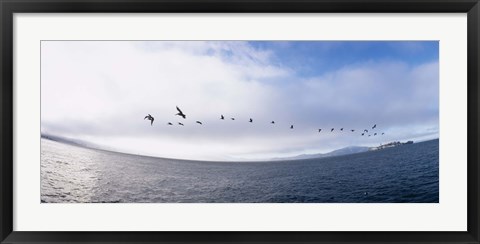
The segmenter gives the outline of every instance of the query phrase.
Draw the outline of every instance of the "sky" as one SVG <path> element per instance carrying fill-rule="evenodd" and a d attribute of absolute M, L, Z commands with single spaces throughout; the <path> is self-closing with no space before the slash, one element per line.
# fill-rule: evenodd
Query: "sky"
<path fill-rule="evenodd" d="M 185 159 L 225 161 L 260 160 L 304 154 L 323 153 L 349 146 L 375 146 L 393 141 L 422 140 L 439 138 L 439 45 L 437 41 L 225 41 L 41 41 L 41 134 L 58 136 L 90 143 L 109 150 L 151 156 Z M 176 105 L 187 115 L 186 120 L 176 115 Z M 144 117 L 150 113 L 154 118 L 153 127 Z M 370 132 L 361 137 L 363 129 Z M 221 121 L 220 115 L 224 115 L 226 119 Z"/>

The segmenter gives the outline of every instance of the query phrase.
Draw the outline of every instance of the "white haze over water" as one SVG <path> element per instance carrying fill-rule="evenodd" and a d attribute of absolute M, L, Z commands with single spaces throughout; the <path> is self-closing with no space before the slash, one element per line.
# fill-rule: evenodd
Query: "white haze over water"
<path fill-rule="evenodd" d="M 207 160 L 250 160 L 292 156 L 307 153 L 322 153 L 348 146 L 374 146 L 391 141 L 420 140 L 439 138 L 439 83 L 438 42 L 253 42 L 225 41 L 211 42 L 189 41 L 182 42 L 146 41 L 41 41 L 41 133 L 85 141 L 116 151 L 162 157 Z M 384 136 L 361 137 L 359 131 L 370 128 L 377 123 L 376 133 L 386 132 Z M 179 106 L 187 116 L 185 120 L 175 115 L 175 106 Z M 433 45 L 437 55 L 424 54 L 424 48 Z M 150 113 L 155 119 L 153 126 L 143 117 Z M 220 114 L 225 115 L 226 121 L 219 120 Z M 195 124 L 196 119 L 202 121 L 203 125 Z M 178 126 L 176 122 L 183 122 L 185 126 Z M 254 123 L 248 123 L 249 118 L 253 118 Z M 335 132 L 330 133 L 330 128 L 335 128 Z M 294 123 L 294 130 L 288 129 Z M 345 132 L 338 132 L 342 126 Z M 273 119 L 277 124 L 271 125 Z"/>

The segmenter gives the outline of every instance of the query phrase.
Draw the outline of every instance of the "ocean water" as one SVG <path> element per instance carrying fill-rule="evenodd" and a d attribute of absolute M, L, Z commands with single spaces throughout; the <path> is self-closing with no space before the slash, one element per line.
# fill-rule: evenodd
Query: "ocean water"
<path fill-rule="evenodd" d="M 131 155 L 84 148 L 42 138 L 41 145 L 41 203 L 70 202 L 96 203 L 100 202 L 141 203 L 207 203 L 219 202 L 228 203 L 435 203 L 439 201 L 439 141 L 435 140 L 381 150 L 328 158 L 288 161 L 266 162 L 206 162 L 177 160 Z"/>

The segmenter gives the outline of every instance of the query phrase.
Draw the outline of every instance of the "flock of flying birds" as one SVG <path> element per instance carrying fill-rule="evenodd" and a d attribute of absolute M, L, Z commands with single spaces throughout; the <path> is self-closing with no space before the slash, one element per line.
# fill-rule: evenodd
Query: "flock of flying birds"
<path fill-rule="evenodd" d="M 178 113 L 174 115 L 176 115 L 181 117 L 186 120 L 186 116 L 177 105 L 176 107 Z M 154 118 L 152 115 L 148 114 L 149 115 L 145 116 L 144 120 L 146 119 L 150 120 L 151 124 L 151 126 L 153 126 Z M 370 133 L 368 129 L 364 129 L 362 133 L 361 132 L 361 136 L 365 136 L 365 133 Z M 220 120 L 225 120 L 225 119 L 224 115 L 220 115 Z M 375 124 L 370 128 L 373 130 L 378 126 Z M 200 121 L 196 121 L 197 124 L 201 125 L 204 124 Z M 183 126 L 184 126 L 184 124 L 178 121 L 178 125 Z M 253 123 L 253 119 L 251 117 L 248 122 Z M 275 125 L 275 121 L 272 120 L 270 123 Z M 290 129 L 294 129 L 293 123 L 290 127 Z M 336 129 L 332 128 L 331 127 L 330 132 L 332 132 Z M 174 125 L 170 122 L 166 123 L 171 126 L 172 125 Z M 355 129 L 351 129 L 350 132 L 355 132 Z M 340 128 L 340 131 L 344 131 L 344 128 Z M 322 131 L 322 129 L 318 129 L 318 133 Z M 376 131 L 373 135 L 374 136 L 378 136 L 377 135 Z M 236 120 L 232 116 L 231 120 Z M 370 134 L 366 134 L 369 136 L 367 137 L 373 136 Z M 382 132 L 381 135 L 382 135 L 386 134 Z"/>

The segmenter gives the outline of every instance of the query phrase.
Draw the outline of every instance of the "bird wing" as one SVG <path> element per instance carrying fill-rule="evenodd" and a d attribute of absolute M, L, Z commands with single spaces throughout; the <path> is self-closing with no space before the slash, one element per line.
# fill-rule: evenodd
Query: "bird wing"
<path fill-rule="evenodd" d="M 176 106 L 177 111 L 182 114 L 184 113 L 178 108 L 180 107 Z"/>
<path fill-rule="evenodd" d="M 148 118 L 148 116 L 145 116 L 144 120 Z"/>

